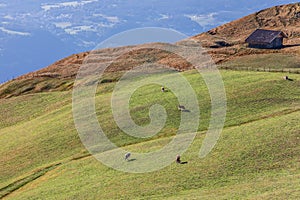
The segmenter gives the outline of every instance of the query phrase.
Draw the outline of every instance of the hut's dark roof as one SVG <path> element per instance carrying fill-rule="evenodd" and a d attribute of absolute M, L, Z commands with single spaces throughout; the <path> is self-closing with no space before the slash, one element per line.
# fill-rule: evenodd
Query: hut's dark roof
<path fill-rule="evenodd" d="M 279 36 L 284 37 L 286 37 L 286 35 L 281 31 L 276 31 L 260 29 L 258 29 L 254 31 L 246 40 L 247 43 L 261 43 L 266 44 L 273 43 L 271 42 Z"/>

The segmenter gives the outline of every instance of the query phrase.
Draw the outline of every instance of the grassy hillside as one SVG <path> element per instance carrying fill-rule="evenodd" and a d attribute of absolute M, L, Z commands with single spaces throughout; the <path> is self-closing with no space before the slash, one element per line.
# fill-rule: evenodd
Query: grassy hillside
<path fill-rule="evenodd" d="M 130 174 L 115 171 L 103 165 L 90 156 L 81 143 L 73 122 L 71 100 L 71 91 L 30 94 L 6 99 L 0 99 L 0 196 L 10 199 L 33 199 L 38 198 L 55 199 L 59 198 L 68 199 L 112 199 L 175 198 L 225 198 L 275 198 L 282 199 L 300 197 L 299 185 L 300 167 L 299 159 L 300 153 L 299 123 L 300 111 L 300 75 L 292 74 L 293 81 L 286 81 L 281 78 L 286 74 L 277 73 L 222 71 L 227 97 L 227 115 L 224 131 L 214 151 L 204 159 L 198 158 L 199 150 L 207 128 L 210 111 L 210 101 L 207 89 L 201 77 L 194 71 L 182 73 L 190 82 L 197 94 L 201 113 L 201 121 L 196 139 L 193 144 L 182 157 L 189 162 L 185 165 L 176 165 L 175 163 L 160 171 L 147 174 Z M 127 136 L 119 130 L 113 120 L 110 107 L 110 99 L 115 83 L 103 83 L 98 87 L 96 99 L 96 111 L 99 121 L 108 137 L 118 145 L 125 147 L 133 152 L 148 149 L 156 149 L 167 143 L 177 129 L 180 118 L 177 108 L 177 100 L 171 92 L 161 94 L 159 85 L 151 85 L 138 89 L 134 94 L 130 102 L 131 116 L 137 123 L 142 125 L 149 122 L 147 108 L 154 103 L 162 104 L 166 109 L 169 116 L 165 127 L 159 134 L 149 139 L 140 139 Z"/>
<path fill-rule="evenodd" d="M 200 133 L 188 151 L 182 157 L 190 163 L 183 165 L 179 165 L 175 163 L 160 171 L 147 174 L 131 174 L 114 171 L 102 165 L 92 157 L 81 159 L 64 164 L 49 172 L 44 176 L 30 183 L 10 196 L 13 199 L 37 198 L 42 196 L 48 199 L 55 199 L 59 198 L 68 199 L 133 199 L 154 198 L 163 199 L 167 198 L 208 199 L 248 198 L 253 199 L 295 199 L 299 197 L 300 193 L 298 186 L 300 182 L 299 158 L 299 122 L 300 112 L 270 119 L 259 121 L 236 127 L 225 129 L 215 150 L 204 160 L 198 158 L 199 147 L 204 136 Z M 160 147 L 166 138 L 131 146 L 130 149 L 136 150 L 150 146 Z"/>
<path fill-rule="evenodd" d="M 248 55 L 242 56 L 219 65 L 219 68 L 224 69 L 241 70 L 260 71 L 285 72 L 296 73 L 300 74 L 300 57 L 294 54 L 283 54 L 277 53 L 279 54 L 270 54 L 252 55 Z"/>

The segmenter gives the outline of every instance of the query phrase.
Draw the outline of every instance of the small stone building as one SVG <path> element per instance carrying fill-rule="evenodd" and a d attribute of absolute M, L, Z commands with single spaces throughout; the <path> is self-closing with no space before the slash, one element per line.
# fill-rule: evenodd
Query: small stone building
<path fill-rule="evenodd" d="M 287 36 L 281 31 L 266 30 L 262 29 L 256 29 L 246 40 L 246 42 L 250 48 L 272 49 L 279 49 L 283 47 L 283 38 L 287 38 Z"/>

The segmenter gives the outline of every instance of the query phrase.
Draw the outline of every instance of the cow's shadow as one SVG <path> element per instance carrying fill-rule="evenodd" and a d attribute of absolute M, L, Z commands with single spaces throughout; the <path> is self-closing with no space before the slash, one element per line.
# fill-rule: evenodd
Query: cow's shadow
<path fill-rule="evenodd" d="M 131 159 L 128 159 L 127 162 L 132 162 L 138 160 L 134 158 Z"/>

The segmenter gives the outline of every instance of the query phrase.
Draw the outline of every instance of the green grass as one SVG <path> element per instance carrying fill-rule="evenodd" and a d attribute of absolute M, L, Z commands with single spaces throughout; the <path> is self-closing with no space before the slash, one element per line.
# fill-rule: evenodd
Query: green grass
<path fill-rule="evenodd" d="M 194 71 L 190 71 L 183 74 L 194 88 L 198 98 L 201 114 L 201 121 L 197 137 L 193 144 L 182 157 L 190 162 L 186 165 L 179 165 L 173 164 L 160 171 L 147 174 L 130 174 L 115 171 L 104 166 L 88 155 L 81 142 L 75 128 L 72 115 L 71 92 L 51 92 L 26 95 L 0 100 L 0 174 L 0 196 L 10 193 L 6 198 L 17 199 L 62 199 L 110 199 L 177 198 L 216 198 L 233 199 L 248 198 L 253 199 L 276 196 L 285 198 L 287 193 L 299 197 L 299 191 L 296 186 L 299 185 L 299 155 L 300 79 L 300 75 L 293 75 L 294 81 L 286 81 L 281 78 L 285 74 L 278 73 L 244 72 L 222 71 L 227 97 L 227 116 L 224 131 L 214 151 L 204 159 L 198 158 L 199 149 L 209 122 L 210 110 L 210 100 L 207 89 L 201 77 Z M 130 101 L 131 115 L 137 124 L 146 125 L 149 121 L 148 114 L 150 105 L 157 103 L 164 105 L 168 114 L 168 119 L 165 126 L 159 134 L 151 138 L 143 139 L 131 137 L 119 130 L 112 117 L 110 106 L 110 99 L 115 83 L 103 83 L 97 88 L 96 109 L 98 119 L 107 136 L 118 145 L 126 147 L 134 152 L 151 150 L 159 148 L 168 142 L 170 138 L 177 131 L 180 118 L 177 108 L 177 100 L 172 92 L 161 93 L 159 85 L 150 85 L 140 88 L 135 92 Z M 58 167 L 48 170 L 50 166 L 55 166 L 60 163 Z"/>
<path fill-rule="evenodd" d="M 9 197 L 15 199 L 28 199 L 38 197 L 42 194 L 45 199 L 55 199 L 59 198 L 66 199 L 113 199 L 156 198 L 160 199 L 171 198 L 187 198 L 208 199 L 212 198 L 231 199 L 249 198 L 254 199 L 266 196 L 271 197 L 278 192 L 277 199 L 285 199 L 291 197 L 299 197 L 299 160 L 300 152 L 299 123 L 300 111 L 288 115 L 255 122 L 240 126 L 225 129 L 214 151 L 204 159 L 198 158 L 199 148 L 204 136 L 199 134 L 193 144 L 186 153 L 181 156 L 190 163 L 183 165 L 173 164 L 160 171 L 146 174 L 132 174 L 119 172 L 102 165 L 92 157 L 70 162 L 58 167 L 41 178 L 25 186 Z M 167 140 L 167 138 L 131 146 L 131 150 L 142 148 L 150 145 L 159 147 L 162 140 Z"/>
<path fill-rule="evenodd" d="M 70 96 L 70 92 L 54 92 L 50 93 L 43 93 L 31 94 L 12 98 L 8 99 L 0 99 L 0 105 L 1 115 L 0 128 L 3 128 L 19 124 L 23 122 L 26 122 L 48 113 L 52 112 L 57 109 L 61 109 L 65 105 L 69 105 L 71 102 Z"/>
<path fill-rule="evenodd" d="M 59 79 L 59 78 L 37 77 L 36 78 L 20 79 L 13 80 L 0 85 L 0 98 L 17 96 L 27 94 L 43 92 L 52 91 L 65 91 L 70 89 L 71 88 L 73 84 L 73 80 L 69 78 Z"/>
<path fill-rule="evenodd" d="M 265 71 L 279 71 L 289 72 L 300 73 L 300 59 L 298 55 L 288 54 L 280 54 L 276 53 L 278 54 L 274 54 L 248 55 L 239 57 L 219 65 L 220 68 L 225 69 L 250 70 Z"/>
<path fill-rule="evenodd" d="M 272 73 L 263 73 L 249 72 L 241 73 L 237 72 L 223 71 L 222 74 L 225 86 L 227 98 L 227 116 L 225 126 L 234 126 L 266 117 L 299 109 L 299 81 L 290 82 L 282 80 L 282 74 Z M 162 134 L 158 134 L 155 138 L 168 135 L 169 136 L 176 132 L 179 122 L 180 116 L 177 109 L 177 100 L 171 92 L 163 93 L 159 92 L 159 86 L 155 85 L 151 85 L 143 88 L 139 88 L 134 94 L 131 99 L 132 117 L 136 123 L 146 125 L 149 121 L 148 114 L 150 105 L 157 103 L 163 105 L 168 113 L 169 117 L 166 123 L 165 129 L 162 130 Z M 120 131 L 114 122 L 110 108 L 110 93 L 103 96 L 98 96 L 98 103 L 96 106 L 96 110 L 99 117 L 98 119 L 104 130 L 115 143 L 121 146 L 138 142 L 143 140 L 127 137 Z M 204 82 L 195 71 L 186 73 L 186 77 L 195 90 L 198 98 L 201 115 L 201 119 L 199 131 L 207 130 L 211 110 L 210 103 L 210 97 Z M 299 75 L 294 76 L 299 78 Z"/>

